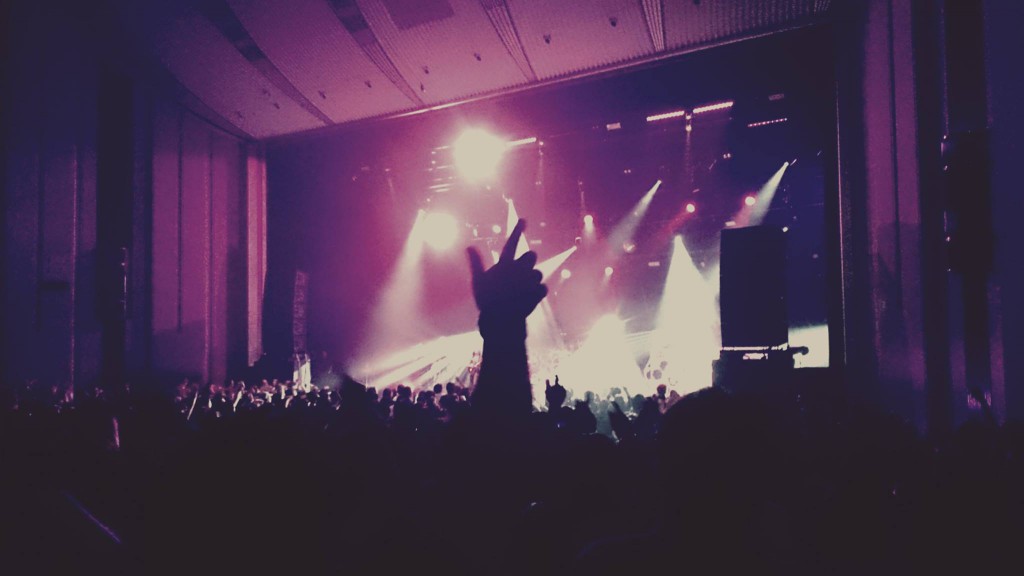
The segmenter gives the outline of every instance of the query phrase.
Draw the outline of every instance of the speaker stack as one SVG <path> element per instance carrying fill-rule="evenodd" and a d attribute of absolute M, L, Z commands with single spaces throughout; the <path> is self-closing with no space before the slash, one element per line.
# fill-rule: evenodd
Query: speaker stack
<path fill-rule="evenodd" d="M 786 295 L 786 240 L 784 232 L 779 228 L 764 226 L 724 229 L 721 234 L 720 283 L 720 298 L 722 347 L 719 358 L 714 364 L 715 385 L 731 388 L 743 388 L 763 385 L 766 380 L 785 379 L 793 367 L 793 356 L 788 344 L 788 325 Z"/>

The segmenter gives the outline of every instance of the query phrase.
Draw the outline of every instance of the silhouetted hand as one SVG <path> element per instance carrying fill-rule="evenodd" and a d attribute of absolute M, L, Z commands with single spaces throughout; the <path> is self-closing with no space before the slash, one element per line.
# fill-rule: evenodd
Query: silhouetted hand
<path fill-rule="evenodd" d="M 507 240 L 497 263 L 485 271 L 481 255 L 472 247 L 468 249 L 472 278 L 472 290 L 476 304 L 480 312 L 479 327 L 484 343 L 478 379 L 472 395 L 474 408 L 478 411 L 511 416 L 528 415 L 532 409 L 532 397 L 526 348 L 526 318 L 547 294 L 547 287 L 541 283 L 543 274 L 534 268 L 538 257 L 532 250 L 515 260 L 515 252 L 525 226 L 525 220 L 519 220 Z"/>
<path fill-rule="evenodd" d="M 541 283 L 543 274 L 534 268 L 538 258 L 535 252 L 530 251 L 515 260 L 515 252 L 526 224 L 525 220 L 519 219 L 503 248 L 498 262 L 489 269 L 485 270 L 480 253 L 473 247 L 467 249 L 471 267 L 473 295 L 482 318 L 486 316 L 499 316 L 507 320 L 524 320 L 536 307 L 547 294 L 547 287 Z"/>
<path fill-rule="evenodd" d="M 623 412 L 620 405 L 616 402 L 612 402 L 608 414 L 611 426 L 617 437 L 621 440 L 632 436 L 632 424 L 627 416 Z"/>

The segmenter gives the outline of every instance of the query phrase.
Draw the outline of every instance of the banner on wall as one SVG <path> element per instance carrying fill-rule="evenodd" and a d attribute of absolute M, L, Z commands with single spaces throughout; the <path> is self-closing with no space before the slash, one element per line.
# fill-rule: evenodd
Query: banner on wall
<path fill-rule="evenodd" d="M 307 306 L 309 277 L 308 274 L 300 270 L 296 270 L 294 282 L 293 311 L 293 325 L 292 329 L 293 339 L 293 352 L 303 352 L 307 350 Z"/>

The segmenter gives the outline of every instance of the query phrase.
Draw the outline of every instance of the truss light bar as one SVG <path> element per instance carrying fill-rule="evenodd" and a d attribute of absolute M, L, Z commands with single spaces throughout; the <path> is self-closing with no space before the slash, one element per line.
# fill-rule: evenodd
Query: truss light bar
<path fill-rule="evenodd" d="M 693 109 L 693 113 L 694 115 L 716 111 L 732 108 L 735 101 L 726 101 L 718 103 L 701 106 Z"/>
<path fill-rule="evenodd" d="M 509 148 L 527 145 L 532 144 L 537 142 L 537 137 L 530 137 L 508 142 L 507 145 Z"/>
<path fill-rule="evenodd" d="M 749 128 L 761 127 L 771 125 L 783 123 L 788 121 L 787 117 L 780 118 L 769 120 L 750 123 L 746 126 Z"/>
<path fill-rule="evenodd" d="M 686 116 L 687 114 L 686 110 L 678 110 L 649 116 L 646 119 L 647 122 L 653 122 L 670 119 L 682 117 Z"/>

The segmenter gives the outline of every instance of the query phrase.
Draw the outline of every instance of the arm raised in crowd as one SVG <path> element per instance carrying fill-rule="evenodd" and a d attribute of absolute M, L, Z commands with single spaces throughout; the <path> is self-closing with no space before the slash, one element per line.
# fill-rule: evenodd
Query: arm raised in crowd
<path fill-rule="evenodd" d="M 547 294 L 541 272 L 535 269 L 537 254 L 531 251 L 516 259 L 515 252 L 526 225 L 525 220 L 519 220 L 508 238 L 497 263 L 485 271 L 481 256 L 475 248 L 468 249 L 472 278 L 472 290 L 479 312 L 479 329 L 484 341 L 479 378 L 471 396 L 475 410 L 511 416 L 529 414 L 532 409 L 532 398 L 526 351 L 526 318 Z"/>

